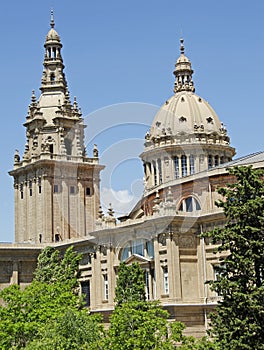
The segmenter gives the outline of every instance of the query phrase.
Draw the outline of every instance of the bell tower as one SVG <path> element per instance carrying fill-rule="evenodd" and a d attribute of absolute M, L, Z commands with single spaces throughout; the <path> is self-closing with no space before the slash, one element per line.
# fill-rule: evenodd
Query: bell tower
<path fill-rule="evenodd" d="M 72 104 L 64 72 L 64 66 L 61 54 L 62 45 L 60 37 L 55 29 L 54 15 L 52 11 L 49 31 L 44 45 L 45 51 L 43 66 L 43 71 L 40 89 L 41 93 L 38 99 L 33 91 L 25 123 L 26 133 L 26 141 L 24 153 L 21 158 L 17 150 L 14 157 L 14 169 L 8 173 L 14 178 L 15 206 L 15 242 L 47 243 L 66 240 L 77 237 L 83 237 L 93 230 L 97 216 L 99 205 L 99 190 L 100 172 L 104 167 L 99 164 L 98 152 L 95 145 L 92 158 L 87 156 L 84 141 L 84 131 L 85 127 L 82 116 L 75 97 Z"/>

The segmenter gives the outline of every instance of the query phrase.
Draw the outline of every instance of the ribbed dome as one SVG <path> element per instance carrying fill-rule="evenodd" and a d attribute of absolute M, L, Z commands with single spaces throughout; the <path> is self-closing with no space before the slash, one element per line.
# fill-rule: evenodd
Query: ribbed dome
<path fill-rule="evenodd" d="M 150 137 L 157 137 L 165 135 L 169 135 L 176 136 L 183 133 L 190 134 L 197 132 L 208 134 L 213 134 L 211 133 L 222 135 L 226 132 L 217 115 L 209 103 L 194 93 L 189 91 L 181 91 L 173 96 L 163 105 L 154 118 L 150 132 Z"/>
<path fill-rule="evenodd" d="M 48 33 L 46 37 L 46 42 L 49 41 L 55 41 L 60 42 L 60 37 L 57 32 L 54 28 L 51 28 Z"/>

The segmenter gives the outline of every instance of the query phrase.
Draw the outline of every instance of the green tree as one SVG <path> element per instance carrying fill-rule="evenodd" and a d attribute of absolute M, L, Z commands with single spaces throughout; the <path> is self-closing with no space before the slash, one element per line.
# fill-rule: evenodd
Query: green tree
<path fill-rule="evenodd" d="M 34 274 L 34 278 L 36 281 L 48 283 L 60 282 L 63 283 L 70 283 L 73 287 L 77 286 L 78 282 L 79 270 L 79 263 L 82 256 L 73 250 L 73 246 L 70 246 L 63 255 L 59 252 L 56 248 L 48 246 L 42 250 L 38 257 L 37 267 Z"/>
<path fill-rule="evenodd" d="M 115 296 L 116 294 L 115 300 L 118 306 L 119 306 L 123 303 L 135 301 L 144 301 L 146 297 L 145 296 L 145 282 L 144 271 L 140 267 L 138 263 L 132 263 L 132 265 L 127 265 L 123 262 L 121 262 L 119 268 L 117 281 L 117 285 L 115 291 Z"/>
<path fill-rule="evenodd" d="M 0 295 L 4 302 L 4 305 L 0 307 L 0 349 L 19 349 L 25 347 L 27 343 L 31 341 L 39 335 L 49 322 L 52 322 L 69 310 L 74 309 L 78 310 L 82 303 L 81 298 L 73 293 L 67 284 L 58 283 L 58 282 L 51 284 L 34 281 L 22 291 L 19 286 L 13 285 L 3 290 Z"/>
<path fill-rule="evenodd" d="M 224 253 L 228 256 L 221 259 L 217 268 L 218 276 L 217 281 L 211 281 L 211 287 L 222 298 L 211 318 L 212 333 L 221 349 L 227 350 L 232 349 L 264 349 L 264 329 L 263 325 L 264 319 L 264 217 L 264 191 L 263 170 L 255 170 L 250 167 L 234 167 L 228 171 L 237 179 L 234 183 L 217 190 L 225 199 L 217 202 L 217 206 L 223 209 L 227 219 L 225 226 L 221 228 L 217 228 L 204 235 L 211 238 L 213 244 L 217 244 L 216 253 Z"/>
<path fill-rule="evenodd" d="M 71 247 L 67 249 L 64 256 L 60 256 L 59 252 L 52 248 L 46 247 L 39 257 L 35 278 L 32 283 L 22 291 L 18 285 L 13 285 L 0 292 L 3 303 L 0 307 L 0 349 L 5 350 L 27 348 L 32 349 L 82 349 L 86 349 L 88 345 L 92 349 L 92 343 L 102 336 L 102 326 L 99 318 L 89 315 L 88 310 L 82 310 L 83 306 L 83 302 L 82 298 L 76 291 L 76 287 L 80 255 L 75 253 Z M 86 333 L 81 336 L 80 333 L 81 329 Z M 84 323 L 81 328 L 82 321 Z"/>
<path fill-rule="evenodd" d="M 55 320 L 46 325 L 38 338 L 29 343 L 26 347 L 27 350 L 51 350 L 49 349 L 58 350 L 83 350 L 87 349 L 92 350 L 92 349 L 97 350 L 98 349 L 97 345 L 104 334 L 101 315 L 90 315 L 87 309 L 77 310 L 69 309 Z"/>

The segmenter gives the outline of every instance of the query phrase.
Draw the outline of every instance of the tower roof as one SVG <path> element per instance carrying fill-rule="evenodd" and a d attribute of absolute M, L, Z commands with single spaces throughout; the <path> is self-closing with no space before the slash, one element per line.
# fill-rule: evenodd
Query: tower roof
<path fill-rule="evenodd" d="M 46 39 L 45 46 L 46 44 L 57 43 L 55 42 L 60 43 L 60 37 L 57 32 L 54 28 L 55 27 L 54 14 L 52 9 L 51 11 L 51 15 L 50 26 L 51 28 L 48 33 L 46 37 Z"/>

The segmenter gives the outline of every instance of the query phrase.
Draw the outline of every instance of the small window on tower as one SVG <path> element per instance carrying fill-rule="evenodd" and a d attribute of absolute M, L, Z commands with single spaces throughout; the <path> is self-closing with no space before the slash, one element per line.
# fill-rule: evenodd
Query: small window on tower
<path fill-rule="evenodd" d="M 50 81 L 53 82 L 55 81 L 55 74 L 53 73 L 51 73 L 50 77 Z"/>
<path fill-rule="evenodd" d="M 88 187 L 86 187 L 86 196 L 90 196 L 91 194 L 91 189 Z"/>
<path fill-rule="evenodd" d="M 75 186 L 70 186 L 70 194 L 75 194 Z"/>
<path fill-rule="evenodd" d="M 58 193 L 59 192 L 59 188 L 57 184 L 55 184 L 54 187 L 54 193 Z"/>

